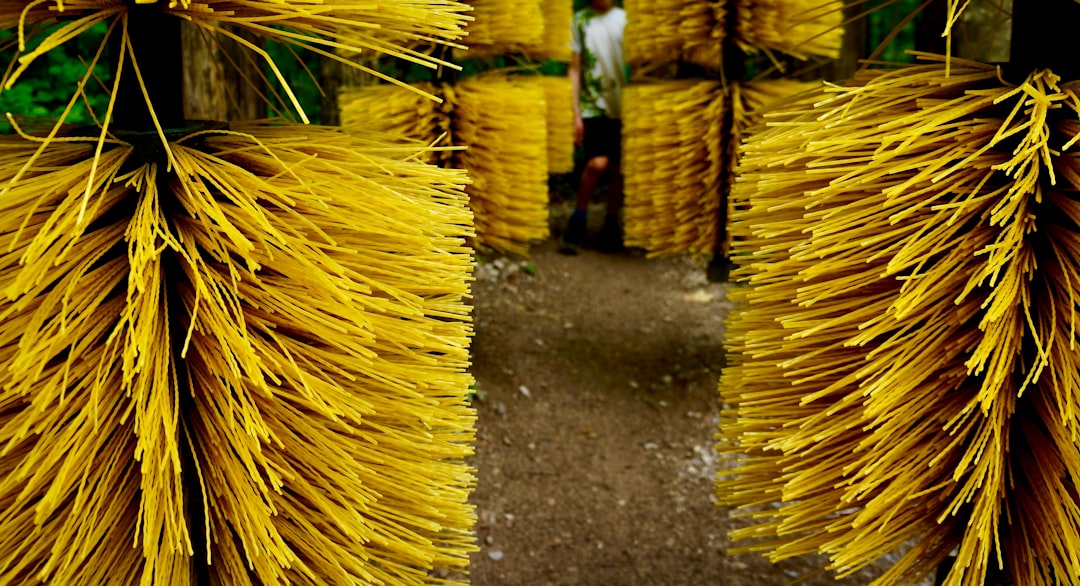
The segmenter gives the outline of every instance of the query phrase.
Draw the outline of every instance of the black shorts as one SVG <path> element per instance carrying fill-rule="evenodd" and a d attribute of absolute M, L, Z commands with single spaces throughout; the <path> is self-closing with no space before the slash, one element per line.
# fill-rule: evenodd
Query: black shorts
<path fill-rule="evenodd" d="M 583 148 L 586 161 L 599 156 L 607 156 L 612 163 L 618 162 L 621 154 L 621 120 L 600 116 L 602 117 L 583 118 L 584 128 Z"/>

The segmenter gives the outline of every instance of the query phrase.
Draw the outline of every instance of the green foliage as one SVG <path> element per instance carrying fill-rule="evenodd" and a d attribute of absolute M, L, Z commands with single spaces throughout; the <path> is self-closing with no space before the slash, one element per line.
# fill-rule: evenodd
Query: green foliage
<path fill-rule="evenodd" d="M 302 49 L 295 49 L 279 42 L 268 42 L 265 49 L 285 78 L 312 123 L 320 123 L 322 93 L 318 81 L 320 56 L 314 52 Z M 280 113 L 299 120 L 293 105 L 289 101 L 280 83 L 267 64 L 265 74 L 272 84 L 272 95 L 276 95 L 285 102 L 278 105 Z M 272 111 L 267 114 L 272 116 L 276 113 Z"/>
<path fill-rule="evenodd" d="M 573 0 L 573 6 L 575 11 L 582 9 L 590 4 L 590 0 Z M 622 0 L 615 0 L 614 5 L 621 7 L 623 3 Z"/>
<path fill-rule="evenodd" d="M 480 389 L 478 383 L 476 383 L 469 386 L 469 392 L 466 396 L 466 400 L 471 404 L 477 401 L 484 401 L 486 397 L 486 392 Z"/>
<path fill-rule="evenodd" d="M 0 112 L 9 112 L 18 117 L 26 117 L 54 121 L 60 117 L 87 71 L 87 65 L 103 41 L 108 26 L 104 22 L 92 28 L 72 41 L 47 53 L 36 60 L 11 89 L 0 91 Z M 293 51 L 279 43 L 268 43 L 267 50 L 292 88 L 305 111 L 314 123 L 318 121 L 321 107 L 321 92 L 312 74 L 318 75 L 319 56 L 309 51 L 299 50 Z M 74 125 L 90 125 L 95 121 L 87 107 L 87 101 L 100 121 L 108 106 L 111 77 L 110 60 L 106 51 L 85 88 L 87 99 L 77 101 L 66 121 Z M 0 42 L 9 46 L 0 53 L 0 59 L 5 64 L 17 58 L 17 47 L 11 38 L 12 31 L 0 31 Z M 267 65 L 266 72 L 267 78 L 273 80 L 273 88 L 284 101 L 288 99 Z M 55 26 L 43 31 L 30 40 L 29 45 L 33 46 L 55 30 Z M 287 115 L 294 114 L 292 104 L 279 105 L 279 111 Z M 13 129 L 5 121 L 0 127 L 0 133 L 10 133 Z"/>
<path fill-rule="evenodd" d="M 867 3 L 867 10 L 879 8 L 867 17 L 867 32 L 870 50 L 873 50 L 883 43 L 900 23 L 904 16 L 918 10 L 923 3 L 922 0 L 901 0 L 890 6 L 883 6 L 890 0 L 872 0 Z M 913 57 L 908 52 L 915 48 L 916 25 L 919 19 L 918 16 L 901 29 L 896 36 L 884 49 L 878 60 L 895 63 L 907 63 L 913 61 Z"/>
<path fill-rule="evenodd" d="M 40 57 L 32 64 L 11 89 L 0 91 L 0 112 L 10 113 L 16 116 L 37 118 L 53 121 L 60 117 L 87 71 L 88 60 L 92 58 L 103 40 L 107 26 L 103 23 L 94 27 L 73 41 Z M 94 123 L 86 102 L 100 115 L 105 112 L 108 101 L 108 93 L 102 85 L 108 86 L 110 75 L 109 68 L 103 58 L 95 68 L 93 75 L 85 88 L 87 99 L 78 101 L 67 118 L 69 124 L 81 125 Z M 17 47 L 10 37 L 14 34 L 10 31 L 0 31 L 0 42 L 9 41 L 10 47 L 0 52 L 0 58 L 5 64 L 17 58 Z M 57 27 L 52 27 L 31 39 L 29 43 L 32 47 Z M 9 133 L 13 130 L 5 121 L 0 127 L 0 132 Z"/>

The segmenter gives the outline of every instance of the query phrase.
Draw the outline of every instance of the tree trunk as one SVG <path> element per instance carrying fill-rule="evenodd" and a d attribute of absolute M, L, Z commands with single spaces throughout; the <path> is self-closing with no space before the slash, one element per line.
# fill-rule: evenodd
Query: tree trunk
<path fill-rule="evenodd" d="M 863 17 L 845 26 L 844 37 L 839 58 L 830 62 L 823 70 L 823 77 L 830 81 L 842 81 L 852 77 L 859 67 L 859 60 L 869 56 L 867 28 L 867 18 Z M 866 9 L 865 4 L 857 3 L 851 3 L 844 8 L 844 21 L 854 18 Z"/>
<path fill-rule="evenodd" d="M 325 57 L 320 57 L 319 80 L 322 91 L 321 114 L 321 124 L 335 126 L 340 125 L 340 109 L 338 99 L 339 92 L 344 88 L 365 85 L 373 83 L 373 77 L 338 61 Z M 374 63 L 368 65 L 373 67 Z"/>
<path fill-rule="evenodd" d="M 234 40 L 223 35 L 212 35 L 201 27 L 185 21 L 183 25 L 184 69 L 184 114 L 189 119 L 228 121 L 252 120 L 266 117 L 265 84 L 261 57 Z M 233 28 L 232 32 L 255 44 L 262 43 L 253 34 Z"/>

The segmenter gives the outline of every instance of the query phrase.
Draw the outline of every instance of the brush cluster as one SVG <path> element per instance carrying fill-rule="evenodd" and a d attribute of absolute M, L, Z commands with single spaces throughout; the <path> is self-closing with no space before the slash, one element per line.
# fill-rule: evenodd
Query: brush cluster
<path fill-rule="evenodd" d="M 16 137 L 1 144 L 6 226 L 0 235 L 9 262 L 2 281 L 0 351 L 7 366 L 0 375 L 0 470 L 0 582 L 187 584 L 195 563 L 220 583 L 371 582 L 424 584 L 432 567 L 465 568 L 474 516 L 467 499 L 475 479 L 463 458 L 471 453 L 474 415 L 466 401 L 469 327 L 467 296 L 472 260 L 464 239 L 471 234 L 462 173 L 412 161 L 422 144 L 391 146 L 379 135 L 348 136 L 332 129 L 257 125 L 170 144 L 172 170 L 139 158 L 135 148 L 121 143 L 95 158 L 94 140 L 39 145 Z"/>
<path fill-rule="evenodd" d="M 725 26 L 725 2 L 673 0 L 626 0 L 624 4 L 628 19 L 624 35 L 624 51 L 627 62 L 636 66 L 669 63 L 681 60 L 716 69 L 721 67 L 721 48 L 727 32 Z"/>
<path fill-rule="evenodd" d="M 732 83 L 725 88 L 721 81 L 686 79 L 633 84 L 624 90 L 622 171 L 625 179 L 625 239 L 628 246 L 644 248 L 650 257 L 685 253 L 706 256 L 718 249 L 727 253 L 726 231 L 721 231 L 723 216 L 721 207 L 725 206 L 743 133 L 757 121 L 753 113 L 765 104 L 814 87 L 813 83 L 784 80 Z"/>
<path fill-rule="evenodd" d="M 529 80 L 540 84 L 544 88 L 547 118 L 546 122 L 547 134 L 547 165 L 548 173 L 557 174 L 571 173 L 574 169 L 574 133 L 573 90 L 570 79 L 564 76 L 540 76 Z"/>
<path fill-rule="evenodd" d="M 838 0 L 718 0 L 625 0 L 628 22 L 625 33 L 626 61 L 636 66 L 656 66 L 682 61 L 717 70 L 722 69 L 722 48 L 725 42 L 731 42 L 746 53 L 779 52 L 803 59 L 814 57 L 837 58 L 841 46 L 843 1 Z"/>
<path fill-rule="evenodd" d="M 440 97 L 441 103 L 424 95 L 441 96 L 443 92 L 433 84 L 420 82 L 411 85 L 423 94 L 388 84 L 361 86 L 343 91 L 339 97 L 341 126 L 346 129 L 375 131 L 419 141 L 435 146 L 450 143 L 443 137 L 449 130 L 451 105 Z M 425 152 L 427 163 L 438 163 L 452 156 L 446 149 L 432 148 Z"/>
<path fill-rule="evenodd" d="M 644 248 L 653 256 L 685 251 L 700 254 L 709 253 L 716 244 L 724 161 L 723 129 L 725 102 L 721 81 L 674 80 L 664 82 L 630 85 L 624 91 L 624 142 L 622 167 L 625 177 L 625 242 L 627 246 Z"/>
<path fill-rule="evenodd" d="M 573 123 L 569 80 L 565 78 L 488 74 L 470 78 L 456 85 L 426 86 L 443 99 L 444 105 L 433 107 L 434 123 L 424 114 L 421 124 L 416 124 L 417 99 L 409 92 L 388 84 L 353 88 L 341 93 L 343 124 L 346 128 L 370 127 L 430 143 L 438 142 L 447 128 L 453 149 L 440 151 L 443 165 L 467 170 L 471 181 L 467 189 L 476 224 L 476 245 L 504 252 L 527 254 L 529 244 L 548 236 L 548 202 L 547 175 L 550 165 L 559 165 L 555 169 L 573 170 Z M 368 118 L 353 115 L 370 109 L 384 113 L 379 117 Z M 424 105 L 420 112 L 430 113 Z"/>
<path fill-rule="evenodd" d="M 473 20 L 466 29 L 468 36 L 462 41 L 469 49 L 467 53 L 460 53 L 459 57 L 487 57 L 508 54 L 520 54 L 530 57 L 569 61 L 571 55 L 570 51 L 573 4 L 567 0 L 523 0 L 512 2 L 501 0 L 473 0 L 469 3 L 473 8 Z"/>
<path fill-rule="evenodd" d="M 145 107 L 149 116 L 117 111 L 118 96 L 163 94 L 153 83 L 180 70 L 144 77 L 150 67 L 165 67 L 151 49 L 132 47 L 132 36 L 169 15 L 193 21 L 205 31 L 234 38 L 277 71 L 263 50 L 223 25 L 230 25 L 330 56 L 376 51 L 432 66 L 442 63 L 416 47 L 461 39 L 467 5 L 456 2 L 215 2 L 136 5 L 79 1 L 0 4 L 0 25 L 18 28 L 19 55 L 2 80 L 9 88 L 34 59 L 99 22 L 109 22 L 108 33 L 69 102 L 75 105 L 111 38 L 119 42 L 108 109 L 94 114 L 98 128 L 71 130 L 60 119 L 42 136 L 19 135 L 0 139 L 0 425 L 0 584 L 462 584 L 474 549 L 473 469 L 464 460 L 472 453 L 475 413 L 468 403 L 470 310 L 465 302 L 474 258 L 466 240 L 474 235 L 464 172 L 423 163 L 434 158 L 427 144 L 383 134 L 276 123 L 185 124 L 178 106 L 128 101 L 123 110 Z M 166 52 L 179 48 L 179 30 L 171 29 L 158 43 Z M 373 105 L 367 117 L 389 115 Z"/>
<path fill-rule="evenodd" d="M 1020 85 L 1004 84 L 995 68 L 953 59 L 949 75 L 943 62 L 860 75 L 854 82 L 788 103 L 767 116 L 768 125 L 746 142 L 735 189 L 734 256 L 744 287 L 737 290 L 744 309 L 728 318 L 730 365 L 724 372 L 720 393 L 732 409 L 721 427 L 721 447 L 736 459 L 717 492 L 725 504 L 742 508 L 753 523 L 733 536 L 757 540 L 744 549 L 768 552 L 773 561 L 812 552 L 830 556 L 830 569 L 847 576 L 901 547 L 902 555 L 877 584 L 910 583 L 932 571 L 954 550 L 957 557 L 945 584 L 981 585 L 990 569 L 1002 563 L 1017 584 L 1071 584 L 1080 579 L 1080 503 L 1074 483 L 1080 475 L 1080 364 L 1076 353 L 1080 262 L 1080 160 L 1074 152 L 1080 133 L 1080 94 L 1048 71 L 1037 71 Z"/>
<path fill-rule="evenodd" d="M 474 215 L 478 241 L 497 250 L 527 254 L 527 243 L 541 240 L 548 236 L 547 147 L 545 89 L 534 81 L 523 83 L 517 79 L 503 76 L 486 76 L 467 80 L 453 87 L 452 93 L 455 106 L 453 126 L 455 138 L 467 147 L 460 155 L 460 165 L 468 171 L 472 183 L 467 190 Z"/>

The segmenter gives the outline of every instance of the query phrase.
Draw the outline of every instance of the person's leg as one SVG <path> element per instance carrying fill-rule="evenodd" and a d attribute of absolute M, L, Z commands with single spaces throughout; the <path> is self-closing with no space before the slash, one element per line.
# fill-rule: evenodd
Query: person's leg
<path fill-rule="evenodd" d="M 581 176 L 578 189 L 576 203 L 576 210 L 581 211 L 587 210 L 588 206 L 596 191 L 601 180 L 610 166 L 609 157 L 601 155 L 590 158 L 587 162 Z"/>
<path fill-rule="evenodd" d="M 579 181 L 574 211 L 569 220 L 566 229 L 560 238 L 560 251 L 566 254 L 576 254 L 586 233 L 587 219 L 587 208 L 596 192 L 600 182 L 610 166 L 610 158 L 603 153 L 601 138 L 603 120 L 595 118 L 584 119 L 585 129 L 583 145 L 586 162 Z"/>
<path fill-rule="evenodd" d="M 610 215 L 618 215 L 622 207 L 624 198 L 623 185 L 623 177 L 620 163 L 617 161 L 609 165 L 611 173 L 608 182 L 607 205 L 607 213 Z"/>
<path fill-rule="evenodd" d="M 606 130 L 608 147 L 610 154 L 608 186 L 606 197 L 607 212 L 600 237 L 600 244 L 603 249 L 610 252 L 615 252 L 623 250 L 623 234 L 619 215 L 624 201 L 623 178 L 621 167 L 621 122 L 613 119 Z"/>

